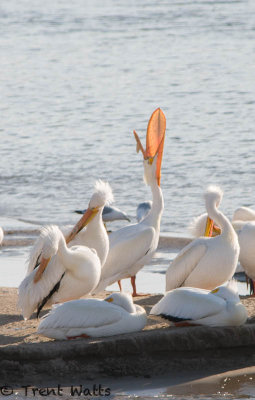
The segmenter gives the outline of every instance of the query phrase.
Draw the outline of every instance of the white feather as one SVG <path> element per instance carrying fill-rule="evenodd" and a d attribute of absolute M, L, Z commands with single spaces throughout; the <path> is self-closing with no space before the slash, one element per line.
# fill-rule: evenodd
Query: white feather
<path fill-rule="evenodd" d="M 213 293 L 207 290 L 195 288 L 185 287 L 178 288 L 167 292 L 163 298 L 151 309 L 151 314 L 173 317 L 183 319 L 192 324 L 197 324 L 213 326 L 235 326 L 245 324 L 247 317 L 247 312 L 245 308 L 241 303 L 238 295 L 236 283 L 230 282 L 228 285 L 219 287 L 217 292 Z"/>
<path fill-rule="evenodd" d="M 108 205 L 112 203 L 114 200 L 114 198 L 111 187 L 108 182 L 105 182 L 101 180 L 97 180 L 94 187 L 94 192 L 92 196 L 89 204 L 93 207 L 103 207 L 104 205 Z"/>
<path fill-rule="evenodd" d="M 239 230 L 238 235 L 239 242 L 240 246 L 240 252 L 239 261 L 246 273 L 251 279 L 255 280 L 255 221 L 251 221 L 249 222 L 243 222 L 243 227 Z"/>
<path fill-rule="evenodd" d="M 215 185 L 209 185 L 206 190 L 204 194 L 205 202 L 207 204 L 215 204 L 218 209 L 223 197 L 223 192 L 221 188 L 219 186 Z"/>
<path fill-rule="evenodd" d="M 155 175 L 155 170 L 156 156 L 151 166 L 147 160 L 144 162 L 147 179 L 151 187 L 153 198 L 153 203 L 150 211 L 146 217 L 139 223 L 126 226 L 114 232 L 109 235 L 110 245 L 108 256 L 103 268 L 99 284 L 94 293 L 99 293 L 109 285 L 119 280 L 126 278 L 135 276 L 138 271 L 147 263 L 151 260 L 157 248 L 159 237 L 161 216 L 163 211 L 163 196 Z"/>
<path fill-rule="evenodd" d="M 252 209 L 248 207 L 239 207 L 239 208 L 235 210 L 232 220 L 233 221 L 251 221 L 255 220 L 255 211 Z"/>
<path fill-rule="evenodd" d="M 97 285 L 100 277 L 101 269 L 101 265 L 100 260 L 95 250 L 84 246 L 74 246 L 67 248 L 64 237 L 58 227 L 54 226 L 48 226 L 41 231 L 45 238 L 42 250 L 42 258 L 52 258 L 38 282 L 34 282 L 35 275 L 39 267 L 32 271 L 22 282 L 19 287 L 19 291 L 18 304 L 22 311 L 24 318 L 28 319 L 41 302 L 49 293 L 64 274 L 64 276 L 61 281 L 59 289 L 54 294 L 46 305 L 69 300 L 83 296 L 91 292 Z"/>
<path fill-rule="evenodd" d="M 204 236 L 208 216 L 207 213 L 205 213 L 193 218 L 193 219 L 188 227 L 188 230 L 192 236 L 193 237 L 197 238 L 203 236 Z"/>
<path fill-rule="evenodd" d="M 38 333 L 51 338 L 60 339 L 66 339 L 84 334 L 93 337 L 108 336 L 139 331 L 144 328 L 147 318 L 145 310 L 141 307 L 133 304 L 131 296 L 123 293 L 115 293 L 109 297 L 112 301 L 111 303 L 97 299 L 85 299 L 70 301 L 53 308 L 51 312 L 44 317 L 41 321 L 38 328 Z"/>
<path fill-rule="evenodd" d="M 104 264 L 109 248 L 109 241 L 108 236 L 102 221 L 102 211 L 93 219 L 94 220 L 80 232 L 76 236 L 68 245 L 68 247 L 75 245 L 83 245 L 96 249 L 102 264 Z M 95 184 L 93 194 L 89 203 L 89 206 L 103 208 L 105 204 L 110 204 L 114 199 L 111 187 L 110 187 L 109 183 L 98 180 Z M 26 275 L 29 275 L 33 270 L 38 259 L 40 261 L 45 238 L 45 234 L 42 230 L 34 245 L 31 249 L 27 262 L 27 270 Z M 60 228 L 65 237 L 67 237 L 73 227 L 69 225 L 70 226 L 63 226 Z"/>
<path fill-rule="evenodd" d="M 180 252 L 169 267 L 166 274 L 166 291 L 182 286 L 197 287 L 205 289 L 211 289 L 222 284 L 233 277 L 237 264 L 239 253 L 239 246 L 237 236 L 229 220 L 217 208 L 221 201 L 223 192 L 216 186 L 209 186 L 205 193 L 205 197 L 207 213 L 211 219 L 215 221 L 218 226 L 222 229 L 222 235 L 211 238 L 200 238 L 193 241 Z M 199 222 L 203 221 L 204 217 L 200 217 Z"/>

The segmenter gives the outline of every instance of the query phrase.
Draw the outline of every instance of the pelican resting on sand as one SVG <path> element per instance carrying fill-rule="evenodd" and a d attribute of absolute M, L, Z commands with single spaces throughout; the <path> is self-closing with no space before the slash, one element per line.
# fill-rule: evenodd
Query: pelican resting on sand
<path fill-rule="evenodd" d="M 139 223 L 126 226 L 118 230 L 113 232 L 109 235 L 110 245 L 108 256 L 103 268 L 99 284 L 94 293 L 99 293 L 109 285 L 118 281 L 121 290 L 121 285 L 120 280 L 126 278 L 131 277 L 131 282 L 133 289 L 133 296 L 137 296 L 136 286 L 135 281 L 137 272 L 147 263 L 151 260 L 157 248 L 158 244 L 160 229 L 160 223 L 164 205 L 162 192 L 160 186 L 160 173 L 164 139 L 165 133 L 165 116 L 161 110 L 157 109 L 152 115 L 148 125 L 146 150 L 144 150 L 136 132 L 135 135 L 137 142 L 137 149 L 142 151 L 144 159 L 144 175 L 145 181 L 151 188 L 153 200 L 152 207 L 147 216 Z"/>
<path fill-rule="evenodd" d="M 130 219 L 125 212 L 121 211 L 119 208 L 111 206 L 104 206 L 102 216 L 104 223 L 111 222 L 117 220 L 126 220 L 130 223 Z M 75 212 L 79 214 L 83 214 L 88 210 L 86 209 L 82 210 L 76 210 Z"/>
<path fill-rule="evenodd" d="M 38 334 L 48 337 L 61 340 L 91 337 L 99 337 L 116 335 L 126 333 L 136 332 L 142 330 L 146 324 L 147 318 L 145 310 L 140 305 L 134 305 L 130 294 L 126 293 L 113 293 L 104 300 L 94 299 L 83 299 L 70 301 L 59 305 L 55 305 L 48 315 L 42 318 L 38 328 Z"/>
<path fill-rule="evenodd" d="M 211 291 L 192 287 L 181 287 L 167 292 L 163 298 L 156 304 L 152 308 L 150 314 L 162 316 L 172 322 L 177 326 L 196 325 L 223 326 L 238 326 L 244 324 L 248 317 L 246 309 L 241 302 L 238 293 L 236 281 L 229 281 L 226 286 L 221 286 Z"/>
<path fill-rule="evenodd" d="M 216 287 L 231 279 L 235 271 L 237 265 L 239 253 L 239 247 L 237 235 L 228 219 L 223 213 L 218 210 L 223 194 L 220 188 L 216 186 L 209 186 L 205 193 L 205 200 L 207 213 L 210 219 L 207 229 L 208 232 L 212 230 L 212 226 L 214 222 L 221 228 L 221 235 L 214 237 L 201 237 L 193 241 L 182 249 L 169 267 L 166 274 L 166 291 L 168 291 L 182 286 L 191 287 L 196 287 L 211 290 Z"/>
<path fill-rule="evenodd" d="M 101 268 L 107 256 L 109 248 L 109 240 L 102 219 L 102 210 L 106 202 L 112 199 L 112 194 L 110 186 L 100 181 L 96 184 L 94 192 L 89 203 L 88 211 L 76 225 L 65 240 L 62 232 L 55 226 L 51 226 L 43 228 L 39 240 L 41 251 L 40 264 L 20 283 L 18 304 L 25 319 L 28 319 L 36 308 L 38 316 L 40 311 L 44 306 L 75 299 L 90 293 L 97 285 L 99 281 L 101 272 Z M 75 235 L 83 237 L 83 242 L 86 238 L 87 246 L 75 244 Z M 83 228 L 84 224 L 87 224 L 86 234 L 78 233 Z M 67 247 L 67 241 L 70 247 Z"/>

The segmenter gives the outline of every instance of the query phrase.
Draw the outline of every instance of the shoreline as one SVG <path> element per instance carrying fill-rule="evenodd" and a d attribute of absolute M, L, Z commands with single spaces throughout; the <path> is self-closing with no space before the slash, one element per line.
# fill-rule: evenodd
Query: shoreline
<path fill-rule="evenodd" d="M 11 226 L 5 239 L 5 246 L 1 247 L 0 254 L 3 261 L 2 272 L 7 275 L 10 283 L 7 287 L 0 287 L 0 382 L 6 382 L 17 387 L 21 385 L 57 385 L 59 380 L 67 385 L 79 384 L 85 381 L 110 382 L 117 378 L 147 379 L 152 376 L 156 381 L 165 375 L 174 376 L 172 384 L 178 382 L 177 376 L 194 376 L 196 380 L 201 377 L 236 369 L 254 366 L 255 351 L 255 297 L 240 296 L 248 311 L 249 319 L 245 326 L 238 327 L 212 328 L 200 326 L 182 328 L 170 327 L 167 321 L 155 316 L 148 316 L 148 321 L 144 330 L 137 333 L 114 336 L 108 338 L 82 339 L 71 341 L 56 341 L 36 335 L 38 322 L 34 315 L 32 319 L 25 322 L 16 307 L 17 299 L 17 288 L 12 287 L 14 280 L 20 281 L 24 272 L 20 266 L 28 254 L 28 246 L 34 242 L 38 231 L 32 226 L 27 230 L 28 223 L 23 223 L 17 229 Z M 152 262 L 139 273 L 137 280 L 139 290 L 153 294 L 135 299 L 135 303 L 142 305 L 146 310 L 148 315 L 152 305 L 159 301 L 164 291 L 164 273 L 169 262 L 180 249 L 191 241 L 191 237 L 179 234 L 161 232 L 158 249 Z M 107 291 L 96 297 L 103 298 L 111 291 L 118 290 L 113 284 Z M 129 291 L 130 280 L 123 280 L 124 291 Z"/>
<path fill-rule="evenodd" d="M 0 381 L 19 386 L 23 384 L 41 384 L 50 380 L 52 384 L 61 378 L 62 382 L 74 382 L 81 379 L 85 380 L 114 377 L 133 376 L 131 377 L 160 376 L 165 373 L 200 371 L 207 369 L 209 374 L 211 368 L 222 372 L 233 369 L 249 367 L 254 365 L 255 349 L 255 317 L 253 317 L 255 308 L 255 298 L 244 296 L 242 301 L 248 309 L 249 319 L 245 325 L 238 327 L 217 327 L 213 328 L 202 326 L 186 327 L 180 328 L 170 327 L 168 322 L 156 316 L 148 316 L 148 321 L 144 330 L 136 333 L 120 335 L 104 338 L 79 339 L 68 341 L 56 341 L 38 336 L 36 330 L 38 322 L 34 317 L 25 322 L 16 310 L 17 290 L 13 288 L 0 288 L 1 305 L 0 312 L 1 331 L 0 336 Z M 146 310 L 148 315 L 151 307 L 160 299 L 162 295 L 153 295 L 134 299 L 136 303 L 142 305 Z M 105 297 L 108 293 L 103 293 L 100 297 Z"/>

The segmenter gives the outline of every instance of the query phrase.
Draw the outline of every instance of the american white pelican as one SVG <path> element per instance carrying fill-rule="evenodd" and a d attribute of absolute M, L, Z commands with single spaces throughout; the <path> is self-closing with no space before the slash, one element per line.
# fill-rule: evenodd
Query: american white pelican
<path fill-rule="evenodd" d="M 145 311 L 140 305 L 134 305 L 130 294 L 124 293 L 114 293 L 104 300 L 94 299 L 83 299 L 70 301 L 60 305 L 56 305 L 46 316 L 42 318 L 38 328 L 38 333 L 46 337 L 63 340 L 70 339 L 74 339 L 84 337 L 98 337 L 109 336 L 140 331 L 146 326 L 147 316 Z"/>
<path fill-rule="evenodd" d="M 109 248 L 109 239 L 102 221 L 102 209 L 106 202 L 112 199 L 112 193 L 109 185 L 100 181 L 96 183 L 95 190 L 91 198 L 87 212 L 80 220 L 66 238 L 66 242 L 73 247 L 67 248 L 61 232 L 57 227 L 51 227 L 42 230 L 41 234 L 38 240 L 41 255 L 39 266 L 34 269 L 22 282 L 19 288 L 19 305 L 22 310 L 22 314 L 26 319 L 30 317 L 36 307 L 38 314 L 44 305 L 49 305 L 57 302 L 61 302 L 81 297 L 91 292 L 97 285 L 100 277 L 101 267 L 105 261 Z M 78 233 L 87 223 L 87 228 L 85 232 Z M 87 243 L 87 247 L 78 244 L 80 240 L 81 243 Z"/>
<path fill-rule="evenodd" d="M 4 233 L 2 228 L 0 226 L 0 246 L 2 242 L 3 241 Z"/>
<path fill-rule="evenodd" d="M 108 256 L 103 268 L 99 284 L 94 293 L 98 293 L 114 282 L 119 281 L 119 285 L 121 290 L 120 280 L 126 278 L 131 277 L 131 282 L 133 289 L 133 296 L 137 296 L 135 281 L 136 274 L 145 264 L 149 262 L 155 253 L 158 244 L 160 229 L 160 223 L 164 205 L 162 192 L 160 186 L 160 173 L 164 139 L 165 133 L 165 116 L 161 110 L 157 109 L 152 115 L 148 125 L 147 133 L 146 150 L 144 150 L 136 133 L 135 136 L 138 144 L 137 148 L 142 151 L 144 158 L 144 175 L 145 181 L 151 188 L 153 200 L 151 211 L 140 223 L 128 225 L 118 230 L 113 232 L 109 235 L 110 245 Z"/>
<path fill-rule="evenodd" d="M 251 292 L 255 294 L 255 245 L 254 247 L 255 239 L 255 221 L 252 221 L 252 210 L 245 207 L 241 207 L 236 210 L 232 219 L 232 225 L 238 235 L 238 239 L 240 248 L 239 261 L 244 270 L 246 274 L 251 280 L 250 282 Z M 193 219 L 189 229 L 191 233 L 194 237 L 198 237 L 202 236 L 206 226 L 207 220 L 207 214 L 205 213 Z M 213 230 L 213 236 L 214 236 L 220 233 L 220 229 L 214 225 Z M 239 268 L 238 272 L 243 270 Z"/>
<path fill-rule="evenodd" d="M 143 202 L 141 203 L 137 206 L 136 215 L 137 222 L 139 222 L 147 216 L 150 211 L 152 207 L 152 201 L 146 201 L 148 202 Z"/>
<path fill-rule="evenodd" d="M 109 238 L 102 220 L 102 211 L 105 205 L 111 203 L 114 199 L 110 185 L 106 182 L 99 180 L 95 182 L 94 192 L 89 203 L 87 211 L 81 218 L 72 230 L 71 230 L 70 226 L 62 228 L 60 228 L 66 238 L 68 246 L 79 245 L 87 246 L 96 250 L 102 265 L 104 264 L 109 250 Z M 44 239 L 44 234 L 39 236 L 32 249 L 31 250 L 28 261 L 27 274 L 28 276 L 33 270 L 33 269 L 39 265 Z"/>
<path fill-rule="evenodd" d="M 95 288 L 99 281 L 101 272 L 101 263 L 96 251 L 85 246 L 73 246 L 68 248 L 64 237 L 58 226 L 46 226 L 43 231 L 45 237 L 40 266 L 24 279 L 19 287 L 19 295 L 18 304 L 22 311 L 24 318 L 28 319 L 36 308 L 38 309 L 38 316 L 41 309 L 46 305 L 50 305 L 56 303 L 78 298 L 89 293 Z"/>
<path fill-rule="evenodd" d="M 255 212 L 253 209 L 246 207 L 239 207 L 234 213 L 232 220 L 232 224 L 237 233 L 240 247 L 240 252 L 239 259 L 240 263 L 249 279 L 251 293 L 255 296 Z"/>
<path fill-rule="evenodd" d="M 248 207 L 239 207 L 239 208 L 235 210 L 232 220 L 233 221 L 254 221 L 255 219 L 255 211 L 252 209 Z"/>
<path fill-rule="evenodd" d="M 166 293 L 164 297 L 156 304 L 152 307 L 150 314 L 158 315 L 173 322 L 176 326 L 189 325 L 230 326 L 238 326 L 244 324 L 248 317 L 246 309 L 242 304 L 238 295 L 237 286 L 235 281 L 231 281 L 225 286 L 221 286 L 211 291 L 190 287 L 183 287 L 172 290 Z"/>
<path fill-rule="evenodd" d="M 205 199 L 207 212 L 210 219 L 206 230 L 210 233 L 214 221 L 221 229 L 221 235 L 214 237 L 202 237 L 193 241 L 187 246 L 182 249 L 169 267 L 166 274 L 166 292 L 181 286 L 192 287 L 196 287 L 210 290 L 232 278 L 238 262 L 239 250 L 238 238 L 230 222 L 224 214 L 217 209 L 223 194 L 220 188 L 215 186 L 209 186 L 205 194 Z"/>
<path fill-rule="evenodd" d="M 121 211 L 119 208 L 111 206 L 104 206 L 102 216 L 104 223 L 111 222 L 117 220 L 126 220 L 130 223 L 130 219 L 125 212 Z M 79 214 L 84 214 L 87 210 L 85 209 L 83 210 L 76 210 L 75 212 Z"/>
<path fill-rule="evenodd" d="M 240 252 L 239 259 L 240 263 L 244 270 L 247 276 L 251 279 L 250 283 L 251 293 L 255 294 L 255 221 L 233 221 L 232 223 L 237 233 L 240 247 Z"/>

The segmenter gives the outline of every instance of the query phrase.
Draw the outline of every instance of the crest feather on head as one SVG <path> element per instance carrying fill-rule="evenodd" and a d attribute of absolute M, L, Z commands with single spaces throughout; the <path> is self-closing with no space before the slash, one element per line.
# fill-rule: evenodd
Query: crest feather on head
<path fill-rule="evenodd" d="M 216 203 L 216 205 L 218 208 L 220 204 L 223 196 L 223 192 L 222 190 L 219 186 L 215 185 L 209 185 L 206 190 L 204 196 L 206 202 L 210 202 Z"/>
<path fill-rule="evenodd" d="M 40 238 L 43 242 L 42 255 L 46 258 L 52 257 L 57 252 L 58 248 L 59 240 L 62 234 L 62 233 L 58 227 L 59 226 L 53 225 L 49 225 L 42 227 L 40 233 Z"/>
<path fill-rule="evenodd" d="M 111 187 L 108 182 L 105 182 L 99 179 L 95 182 L 94 191 L 90 202 L 92 201 L 93 203 L 96 202 L 98 206 L 102 206 L 111 204 L 114 200 L 114 198 Z"/>

